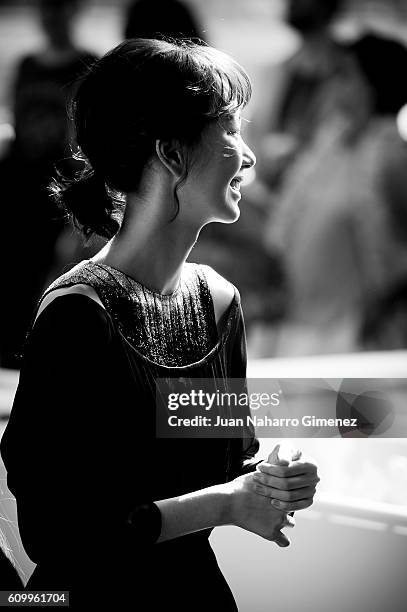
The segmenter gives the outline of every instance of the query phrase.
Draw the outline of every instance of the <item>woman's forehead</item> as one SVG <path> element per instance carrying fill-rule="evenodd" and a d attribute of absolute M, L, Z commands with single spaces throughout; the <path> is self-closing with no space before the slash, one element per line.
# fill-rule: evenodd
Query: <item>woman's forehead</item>
<path fill-rule="evenodd" d="M 226 130 L 232 127 L 240 128 L 240 125 L 242 120 L 241 113 L 241 109 L 236 109 L 236 110 L 223 114 L 219 117 L 208 122 L 204 128 L 198 143 L 198 149 L 203 145 L 210 145 L 216 143 L 220 143 Z"/>

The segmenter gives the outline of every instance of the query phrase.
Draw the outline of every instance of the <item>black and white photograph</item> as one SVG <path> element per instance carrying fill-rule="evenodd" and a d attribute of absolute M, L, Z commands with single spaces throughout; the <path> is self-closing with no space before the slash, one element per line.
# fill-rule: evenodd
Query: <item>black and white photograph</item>
<path fill-rule="evenodd" d="M 146 612 L 162 609 L 201 612 L 406 612 L 407 600 L 407 0 L 0 0 L 0 607 L 41 607 Z"/>

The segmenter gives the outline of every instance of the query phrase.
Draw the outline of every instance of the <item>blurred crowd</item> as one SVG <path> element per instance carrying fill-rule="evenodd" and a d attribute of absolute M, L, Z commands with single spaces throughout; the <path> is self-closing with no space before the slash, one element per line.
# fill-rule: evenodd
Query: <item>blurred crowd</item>
<path fill-rule="evenodd" d="M 397 118 L 407 99 L 407 82 L 404 77 L 407 60 L 407 49 L 399 26 L 404 16 L 403 3 L 366 3 L 365 11 L 352 12 L 348 4 L 340 0 L 292 0 L 287 2 L 287 21 L 300 35 L 300 42 L 294 53 L 270 73 L 269 97 L 263 99 L 255 130 L 258 156 L 258 178 L 267 188 L 263 238 L 267 251 L 280 258 L 285 286 L 284 311 L 279 321 L 271 325 L 260 325 L 255 348 L 256 355 L 325 353 L 369 349 L 375 350 L 404 348 L 407 343 L 407 185 L 407 149 L 398 129 Z"/>
<path fill-rule="evenodd" d="M 243 300 L 250 356 L 261 357 L 407 348 L 407 151 L 405 117 L 402 110 L 407 103 L 407 25 L 404 1 L 283 0 L 285 26 L 295 33 L 296 43 L 288 55 L 262 68 L 262 94 L 251 109 L 245 136 L 259 161 L 244 190 L 240 220 L 232 225 L 212 224 L 204 228 L 189 260 L 208 263 L 238 286 Z M 44 44 L 18 60 L 8 97 L 14 130 L 13 137 L 0 144 L 0 181 L 3 231 L 0 246 L 3 286 L 0 304 L 0 367 L 18 368 L 25 337 L 37 299 L 52 280 L 84 258 L 92 256 L 104 243 L 102 239 L 85 244 L 49 198 L 47 186 L 57 171 L 67 175 L 81 170 L 81 162 L 72 157 L 74 138 L 66 108 L 78 77 L 95 58 L 94 54 L 75 45 L 73 33 L 76 22 L 87 6 L 86 0 L 36 0 L 36 9 Z M 124 6 L 122 36 L 190 38 L 211 43 L 211 32 L 206 31 L 187 0 L 137 0 Z"/>

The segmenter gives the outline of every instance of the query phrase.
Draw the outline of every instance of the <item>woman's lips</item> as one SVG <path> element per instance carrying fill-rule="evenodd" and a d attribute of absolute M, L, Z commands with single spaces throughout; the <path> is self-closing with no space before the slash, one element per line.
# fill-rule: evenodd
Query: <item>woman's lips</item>
<path fill-rule="evenodd" d="M 240 177 L 234 177 L 230 183 L 230 186 L 233 191 L 240 194 L 240 188 L 242 180 L 242 178 Z"/>

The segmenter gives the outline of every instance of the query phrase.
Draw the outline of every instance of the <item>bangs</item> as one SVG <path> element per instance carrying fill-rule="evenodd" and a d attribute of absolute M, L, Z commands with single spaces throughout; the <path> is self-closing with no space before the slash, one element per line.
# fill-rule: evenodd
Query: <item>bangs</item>
<path fill-rule="evenodd" d="M 210 109 L 209 116 L 213 118 L 218 117 L 226 113 L 231 113 L 240 108 L 244 108 L 250 100 L 252 91 L 251 87 L 251 83 L 247 75 L 239 65 L 232 66 L 233 70 L 229 72 L 219 69 L 215 69 L 211 74 L 211 81 L 209 90 L 212 94 L 211 99 L 212 104 Z"/>
<path fill-rule="evenodd" d="M 252 88 L 249 76 L 246 72 L 238 63 L 225 53 L 211 47 L 202 45 L 191 45 L 183 43 L 188 55 L 192 77 L 187 89 L 205 102 L 205 110 L 203 114 L 208 118 L 217 118 L 225 114 L 232 113 L 240 108 L 244 108 L 250 100 L 252 93 Z"/>

